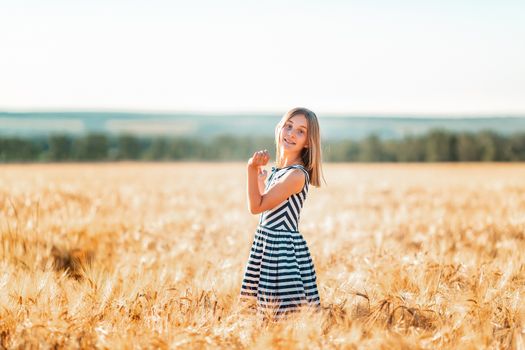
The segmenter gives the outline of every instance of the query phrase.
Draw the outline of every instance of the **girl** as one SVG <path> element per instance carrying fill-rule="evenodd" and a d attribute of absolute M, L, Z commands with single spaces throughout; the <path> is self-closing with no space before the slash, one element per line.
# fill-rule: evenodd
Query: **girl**
<path fill-rule="evenodd" d="M 298 230 L 300 212 L 306 198 L 309 184 L 320 188 L 321 164 L 320 132 L 316 114 L 305 108 L 294 108 L 285 114 L 275 128 L 276 162 L 265 187 L 266 171 L 261 169 L 269 160 L 268 150 L 255 152 L 248 162 L 247 166 L 249 211 L 253 214 L 261 214 L 245 272 L 240 294 L 240 300 L 259 312 L 279 317 L 285 314 L 295 312 L 306 306 L 320 310 L 320 301 L 316 281 L 316 274 L 306 241 Z"/>

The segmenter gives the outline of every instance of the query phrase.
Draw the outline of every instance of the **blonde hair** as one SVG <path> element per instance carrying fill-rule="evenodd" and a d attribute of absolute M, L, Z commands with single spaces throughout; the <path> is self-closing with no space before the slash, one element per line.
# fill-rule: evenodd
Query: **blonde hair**
<path fill-rule="evenodd" d="M 319 124 L 316 114 L 307 108 L 298 107 L 292 109 L 285 114 L 277 125 L 275 129 L 276 159 L 277 168 L 282 166 L 282 162 L 279 144 L 280 140 L 279 135 L 286 122 L 291 118 L 297 115 L 304 115 L 307 121 L 307 146 L 301 152 L 301 158 L 308 173 L 309 174 L 310 182 L 314 187 L 321 187 L 321 178 L 323 178 L 322 169 L 321 141 Z"/>

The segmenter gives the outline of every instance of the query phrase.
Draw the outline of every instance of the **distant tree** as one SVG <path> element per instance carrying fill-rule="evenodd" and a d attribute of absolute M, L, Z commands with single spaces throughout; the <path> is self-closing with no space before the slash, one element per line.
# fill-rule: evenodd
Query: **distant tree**
<path fill-rule="evenodd" d="M 507 160 L 504 153 L 505 143 L 497 134 L 491 131 L 482 131 L 476 135 L 477 142 L 480 148 L 481 155 L 480 158 L 481 161 L 502 161 Z"/>
<path fill-rule="evenodd" d="M 322 147 L 322 156 L 324 161 L 332 162 L 341 162 L 356 161 L 359 152 L 358 145 L 354 141 L 350 140 L 340 140 L 338 141 L 331 141 L 323 142 Z"/>
<path fill-rule="evenodd" d="M 165 137 L 157 137 L 153 138 L 149 144 L 146 144 L 146 148 L 143 154 L 143 158 L 147 160 L 163 160 L 167 159 L 168 149 L 168 143 Z"/>
<path fill-rule="evenodd" d="M 349 140 L 349 141 L 344 142 L 341 144 L 342 150 L 341 148 L 342 159 L 339 160 L 341 161 L 357 161 L 359 158 L 359 153 L 360 151 L 359 144 L 355 142 L 353 142 Z"/>
<path fill-rule="evenodd" d="M 139 159 L 140 155 L 141 147 L 139 140 L 135 136 L 127 134 L 123 134 L 118 136 L 117 143 L 117 158 L 127 160 L 134 160 Z"/>
<path fill-rule="evenodd" d="M 456 140 L 454 135 L 445 130 L 434 130 L 427 134 L 426 138 L 425 153 L 425 160 L 429 162 L 436 162 L 453 161 L 457 160 L 456 147 Z"/>
<path fill-rule="evenodd" d="M 359 144 L 359 155 L 358 160 L 365 162 L 374 162 L 383 161 L 385 158 L 383 149 L 381 141 L 377 135 L 373 134 L 362 140 Z"/>
<path fill-rule="evenodd" d="M 510 161 L 525 161 L 525 133 L 517 133 L 510 136 L 507 142 L 507 146 L 506 150 L 507 154 L 506 158 Z"/>
<path fill-rule="evenodd" d="M 91 133 L 75 140 L 73 144 L 73 155 L 75 159 L 83 161 L 96 161 L 107 160 L 108 154 L 109 144 L 107 136 L 105 134 L 97 133 Z"/>
<path fill-rule="evenodd" d="M 252 138 L 248 137 L 243 139 L 243 149 L 245 146 L 246 150 L 242 152 L 242 159 L 251 157 L 254 152 L 258 150 L 267 149 L 271 155 L 275 153 L 275 141 L 273 137 L 256 137 Z"/>
<path fill-rule="evenodd" d="M 482 158 L 482 149 L 479 143 L 477 138 L 474 134 L 468 133 L 462 133 L 457 136 L 457 147 L 458 161 L 480 161 Z"/>
<path fill-rule="evenodd" d="M 207 147 L 207 151 L 210 155 L 214 153 L 217 159 L 226 160 L 239 160 L 247 158 L 250 156 L 251 148 L 254 152 L 259 149 L 253 149 L 251 145 L 252 143 L 249 138 L 245 137 L 237 137 L 230 135 L 220 135 L 215 137 Z"/>
<path fill-rule="evenodd" d="M 398 157 L 400 142 L 399 140 L 386 140 L 382 142 L 382 161 L 393 162 L 394 162 L 398 161 Z"/>
<path fill-rule="evenodd" d="M 199 154 L 201 153 L 199 141 L 183 137 L 185 138 L 175 138 L 171 139 L 169 145 L 167 154 L 169 158 L 174 160 L 195 159 L 200 159 Z"/>
<path fill-rule="evenodd" d="M 0 138 L 0 161 L 3 162 L 21 161 L 24 162 L 29 161 L 33 161 L 37 159 L 40 152 L 36 144 L 28 140 L 15 137 L 7 137 L 5 138 Z"/>
<path fill-rule="evenodd" d="M 49 151 L 48 157 L 50 161 L 63 161 L 70 160 L 72 156 L 72 141 L 71 137 L 64 135 L 51 135 L 48 140 Z"/>
<path fill-rule="evenodd" d="M 421 162 L 425 161 L 425 141 L 423 138 L 410 135 L 406 135 L 401 141 L 400 139 L 397 149 L 397 155 L 396 160 L 402 162 Z"/>

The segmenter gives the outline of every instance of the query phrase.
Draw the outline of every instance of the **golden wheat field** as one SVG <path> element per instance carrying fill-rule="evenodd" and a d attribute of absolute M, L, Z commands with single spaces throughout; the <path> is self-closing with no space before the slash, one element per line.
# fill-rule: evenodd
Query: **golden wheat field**
<path fill-rule="evenodd" d="M 326 187 L 311 188 L 301 217 L 300 230 L 307 241 L 316 267 L 322 312 L 314 314 L 300 314 L 286 321 L 273 322 L 243 313 L 237 299 L 258 218 L 247 211 L 245 165 L 240 163 L 120 163 L 116 164 L 22 165 L 0 166 L 0 348 L 77 348 L 290 349 L 525 349 L 525 165 L 499 164 L 443 165 L 363 165 L 325 164 Z"/>

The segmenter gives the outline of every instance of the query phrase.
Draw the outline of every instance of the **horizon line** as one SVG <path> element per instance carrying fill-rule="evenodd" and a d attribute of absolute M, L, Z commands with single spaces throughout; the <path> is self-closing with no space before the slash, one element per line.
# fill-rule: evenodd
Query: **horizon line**
<path fill-rule="evenodd" d="M 228 111 L 220 111 L 214 112 L 206 110 L 199 110 L 195 109 L 189 110 L 166 110 L 144 109 L 108 108 L 30 108 L 26 109 L 10 108 L 8 109 L 0 108 L 0 114 L 60 113 L 104 113 L 145 115 L 152 114 L 169 116 L 170 115 L 180 115 L 184 114 L 189 115 L 224 116 L 228 115 L 235 116 L 249 115 L 258 116 L 282 116 L 286 112 L 244 110 Z M 350 112 L 336 112 L 316 113 L 323 117 L 364 117 L 415 118 L 463 118 L 467 119 L 476 118 L 500 118 L 504 117 L 511 118 L 525 118 L 525 112 L 505 112 L 501 111 L 487 112 L 385 112 L 378 111 L 370 112 L 348 111 Z"/>

